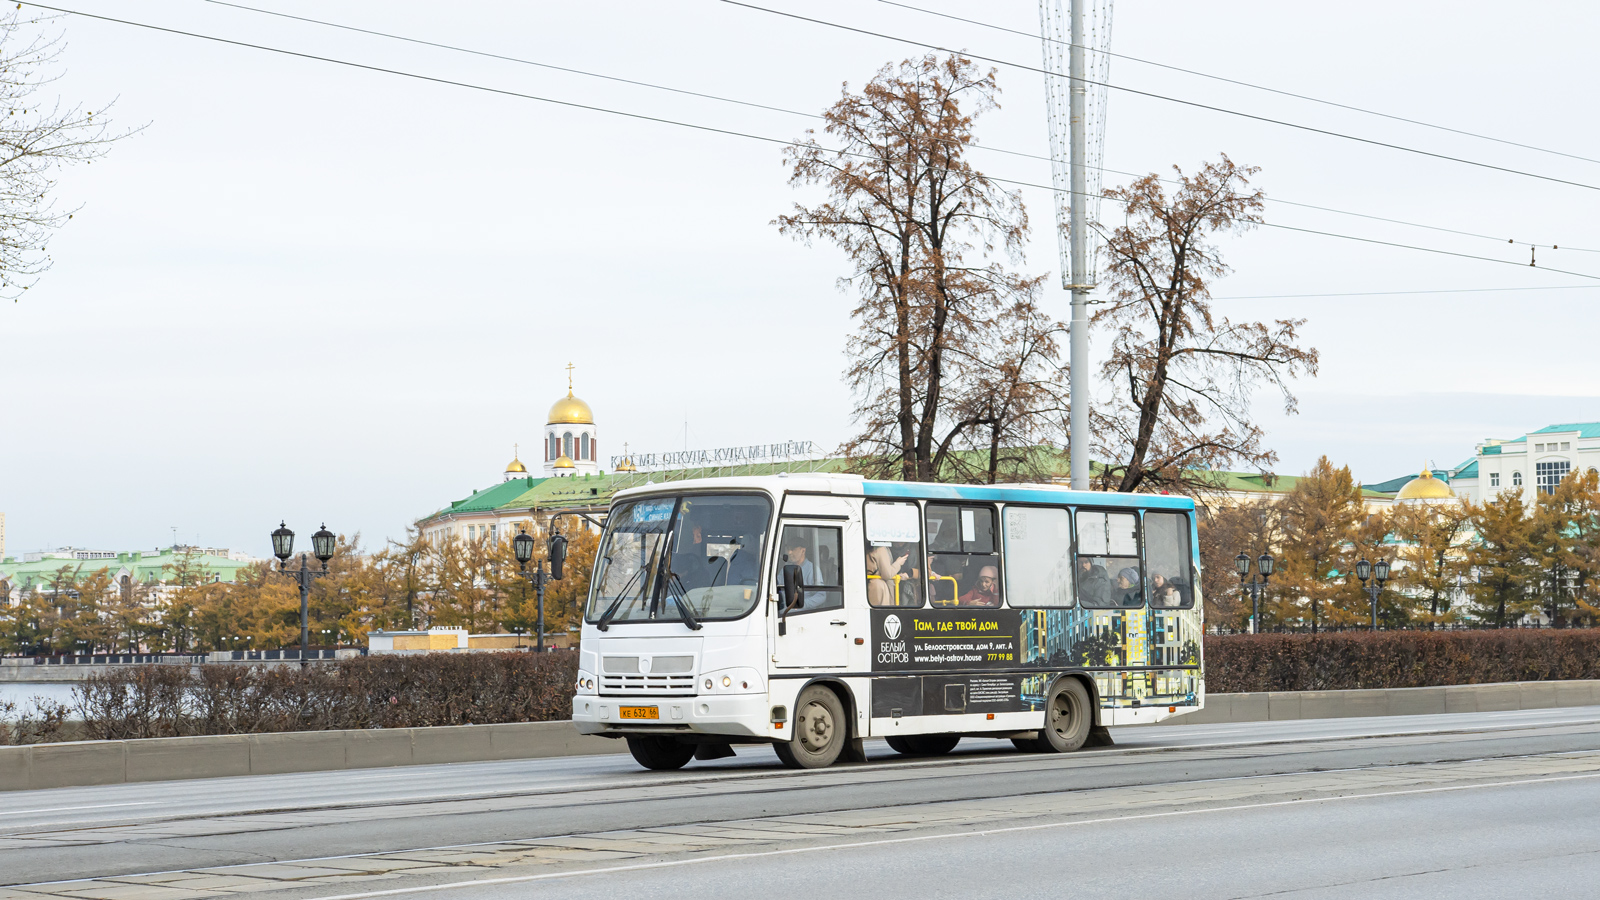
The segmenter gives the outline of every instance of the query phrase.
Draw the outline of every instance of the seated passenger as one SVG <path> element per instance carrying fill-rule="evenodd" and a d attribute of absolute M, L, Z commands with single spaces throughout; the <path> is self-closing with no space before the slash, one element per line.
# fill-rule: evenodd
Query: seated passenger
<path fill-rule="evenodd" d="M 682 531 L 677 538 L 677 547 L 671 558 L 671 571 L 688 587 L 700 587 L 708 583 L 710 576 L 710 563 L 701 528 L 696 525 Z"/>
<path fill-rule="evenodd" d="M 1126 608 L 1138 607 L 1143 605 L 1140 576 L 1138 570 L 1132 567 L 1126 567 L 1118 571 L 1114 594 L 1119 605 Z"/>
<path fill-rule="evenodd" d="M 742 544 L 736 548 L 728 563 L 726 584 L 752 586 L 757 584 L 759 576 L 759 545 Z"/>
<path fill-rule="evenodd" d="M 1094 564 L 1090 558 L 1079 558 L 1079 575 L 1077 588 L 1079 605 L 1091 607 L 1103 607 L 1109 604 L 1111 593 L 1111 587 L 1109 578 L 1104 567 Z"/>
<path fill-rule="evenodd" d="M 976 586 L 958 598 L 956 605 L 968 607 L 998 607 L 1000 603 L 998 583 L 998 572 L 996 566 L 984 566 L 980 569 Z"/>

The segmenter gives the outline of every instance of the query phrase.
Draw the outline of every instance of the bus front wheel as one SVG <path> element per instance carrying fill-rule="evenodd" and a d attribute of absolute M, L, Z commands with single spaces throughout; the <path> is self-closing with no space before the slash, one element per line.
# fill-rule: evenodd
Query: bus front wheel
<path fill-rule="evenodd" d="M 649 736 L 640 736 L 626 738 L 629 751 L 638 763 L 651 770 L 672 770 L 681 769 L 694 756 L 696 748 L 692 745 L 680 742 L 671 737 Z"/>
<path fill-rule="evenodd" d="M 1055 683 L 1046 702 L 1044 727 L 1040 731 L 1032 749 L 1038 752 L 1071 752 L 1079 749 L 1086 743 L 1092 723 L 1092 712 L 1089 692 L 1080 679 L 1066 676 Z"/>
<path fill-rule="evenodd" d="M 821 768 L 830 765 L 839 757 L 848 736 L 848 722 L 840 698 L 831 689 L 815 684 L 803 689 L 795 704 L 795 712 L 792 723 L 793 735 L 788 742 L 773 744 L 776 753 L 785 766 L 792 768 Z"/>

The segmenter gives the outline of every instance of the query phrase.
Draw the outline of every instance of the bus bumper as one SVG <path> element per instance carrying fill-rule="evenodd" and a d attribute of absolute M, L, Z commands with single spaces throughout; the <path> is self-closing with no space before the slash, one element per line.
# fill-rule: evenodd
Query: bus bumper
<path fill-rule="evenodd" d="M 748 694 L 662 698 L 636 698 L 579 694 L 573 699 L 573 721 L 579 733 L 592 735 L 685 734 L 725 735 L 730 737 L 766 739 L 771 733 L 770 712 L 767 694 Z M 655 710 L 656 718 L 622 718 L 624 707 L 634 710 L 641 708 Z"/>

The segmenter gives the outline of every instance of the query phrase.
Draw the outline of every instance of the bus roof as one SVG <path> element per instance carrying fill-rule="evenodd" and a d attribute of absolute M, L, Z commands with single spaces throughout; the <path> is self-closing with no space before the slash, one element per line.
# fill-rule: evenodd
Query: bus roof
<path fill-rule="evenodd" d="M 1060 485 L 1034 484 L 1007 484 L 983 485 L 865 480 L 861 476 L 830 473 L 794 473 L 756 476 L 732 476 L 674 481 L 646 485 L 617 492 L 614 501 L 645 494 L 671 493 L 724 489 L 759 489 L 778 495 L 788 492 L 893 499 L 953 500 L 1032 503 L 1081 506 L 1108 506 L 1192 510 L 1195 504 L 1191 498 L 1173 495 L 1075 491 Z"/>

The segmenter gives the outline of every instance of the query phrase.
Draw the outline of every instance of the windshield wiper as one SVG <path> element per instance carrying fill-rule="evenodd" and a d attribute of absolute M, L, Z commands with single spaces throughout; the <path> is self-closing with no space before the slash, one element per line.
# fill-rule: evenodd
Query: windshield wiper
<path fill-rule="evenodd" d="M 645 569 L 641 567 L 630 579 L 619 593 L 617 597 L 606 610 L 596 624 L 597 630 L 604 631 L 608 630 L 610 622 L 617 613 L 625 599 L 628 599 L 628 591 Z"/>
<path fill-rule="evenodd" d="M 679 616 L 686 626 L 693 630 L 699 630 L 703 627 L 698 621 L 692 612 L 686 598 L 687 591 L 677 573 L 673 573 L 669 576 L 668 587 L 668 594 L 679 611 Z M 677 592 L 671 589 L 674 583 L 678 588 Z"/>

